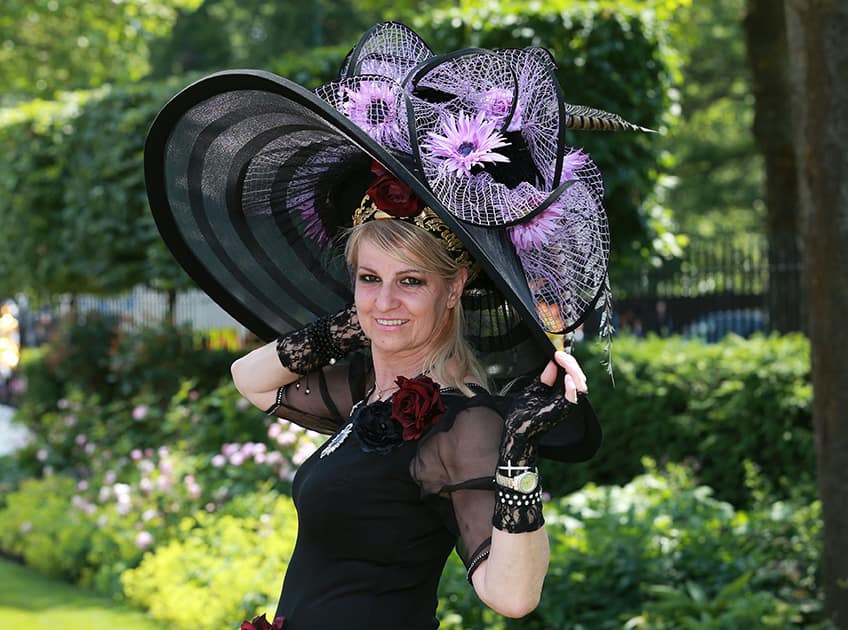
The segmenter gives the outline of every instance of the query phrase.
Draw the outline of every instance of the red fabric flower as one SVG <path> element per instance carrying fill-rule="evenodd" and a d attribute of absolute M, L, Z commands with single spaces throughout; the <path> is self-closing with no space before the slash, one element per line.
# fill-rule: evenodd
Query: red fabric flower
<path fill-rule="evenodd" d="M 403 218 L 416 216 L 424 209 L 425 205 L 408 186 L 376 162 L 373 162 L 371 170 L 376 176 L 376 178 L 367 192 L 376 207 L 397 218 Z"/>
<path fill-rule="evenodd" d="M 403 431 L 402 436 L 406 441 L 419 439 L 430 426 L 438 423 L 445 411 L 445 407 L 441 398 L 439 385 L 426 376 L 421 376 L 411 379 L 400 376 L 395 380 L 400 389 L 392 396 L 392 411 L 391 418 L 397 421 L 402 427 Z"/>
<path fill-rule="evenodd" d="M 285 618 L 281 616 L 276 618 L 272 624 L 269 623 L 266 618 L 264 612 L 261 616 L 257 616 L 253 620 L 249 622 L 245 620 L 241 626 L 241 630 L 283 630 L 285 623 Z"/>

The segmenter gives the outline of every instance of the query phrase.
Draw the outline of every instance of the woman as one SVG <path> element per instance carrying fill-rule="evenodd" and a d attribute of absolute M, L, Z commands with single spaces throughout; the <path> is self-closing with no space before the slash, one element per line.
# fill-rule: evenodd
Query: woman
<path fill-rule="evenodd" d="M 436 588 L 447 557 L 455 544 L 480 599 L 501 614 L 519 618 L 537 606 L 548 560 L 537 465 L 538 456 L 564 461 L 588 460 L 599 447 L 600 431 L 586 397 L 586 379 L 573 357 L 554 350 L 609 293 L 606 279 L 609 245 L 600 173 L 585 153 L 565 145 L 565 129 L 640 129 L 612 114 L 563 103 L 551 56 L 539 48 L 491 51 L 474 49 L 437 57 L 415 33 L 401 24 L 383 23 L 370 29 L 346 58 L 337 80 L 311 93 L 285 79 L 257 71 L 219 72 L 185 89 L 164 107 L 151 129 L 145 150 L 146 180 L 151 207 L 165 242 L 198 284 L 236 318 L 269 343 L 233 363 L 235 385 L 256 407 L 333 436 L 299 469 L 292 486 L 300 530 L 275 617 L 289 630 L 435 628 Z M 530 371 L 537 375 L 504 397 L 489 394 L 488 376 L 505 381 Z M 245 629 L 270 627 L 263 617 L 244 624 Z"/>
<path fill-rule="evenodd" d="M 435 238 L 419 228 L 400 221 L 374 221 L 355 228 L 347 243 L 347 262 L 355 274 L 355 307 L 334 318 L 334 327 L 347 344 L 370 342 L 372 364 L 363 376 L 367 390 L 353 422 L 353 436 L 340 443 L 330 440 L 303 465 L 295 480 L 294 495 L 302 526 L 277 612 L 295 627 L 332 628 L 361 608 L 367 616 L 363 628 L 395 628 L 401 618 L 406 628 L 435 628 L 436 586 L 456 535 L 476 593 L 495 611 L 511 618 L 526 615 L 537 606 L 548 561 L 548 541 L 541 521 L 539 492 L 530 494 L 535 503 L 517 508 L 497 502 L 491 484 L 497 468 L 508 475 L 507 464 L 536 473 L 531 441 L 521 449 L 500 440 L 505 426 L 484 386 L 485 374 L 462 337 L 460 296 L 468 276 L 468 269 L 455 263 Z M 257 349 L 232 365 L 235 385 L 254 405 L 286 417 L 287 408 L 324 417 L 332 415 L 316 392 L 294 387 L 323 362 L 311 352 L 311 328 Z M 399 377 L 423 380 L 424 373 L 442 385 L 443 414 L 388 461 L 370 446 L 365 419 L 372 407 L 392 398 L 399 388 Z M 537 432 L 562 419 L 565 410 L 552 391 L 545 399 L 556 411 L 534 415 L 531 428 L 522 426 L 524 414 L 508 415 L 505 435 Z M 349 383 L 356 380 L 347 367 L 330 367 L 324 373 L 335 406 L 343 417 L 350 413 L 354 396 L 347 396 Z M 555 359 L 565 370 L 565 397 L 574 403 L 578 392 L 587 392 L 585 377 L 573 357 L 560 352 Z M 392 512 L 351 538 L 343 535 L 360 518 L 372 519 L 386 500 L 392 500 Z M 395 528 L 408 532 L 410 519 L 416 526 L 409 540 L 383 546 Z M 552 362 L 541 376 L 544 389 L 553 385 L 557 370 Z M 330 584 L 352 592 L 329 599 L 321 596 Z M 333 521 L 337 528 L 304 529 L 302 522 Z M 353 475 L 358 481 L 339 489 L 331 486 Z M 531 527 L 516 527 L 514 522 L 534 518 Z M 401 486 L 380 487 L 390 478 Z M 309 501 L 304 498 L 304 486 L 311 485 Z M 432 500 L 421 502 L 418 489 Z M 414 544 L 417 557 L 409 555 Z"/>

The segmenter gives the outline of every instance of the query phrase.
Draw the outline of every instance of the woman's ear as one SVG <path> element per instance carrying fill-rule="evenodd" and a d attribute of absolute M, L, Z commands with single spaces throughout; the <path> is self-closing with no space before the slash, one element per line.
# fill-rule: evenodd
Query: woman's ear
<path fill-rule="evenodd" d="M 468 279 L 468 269 L 463 266 L 457 276 L 454 280 L 450 282 L 450 288 L 448 300 L 448 308 L 454 308 L 461 298 L 465 285 Z"/>

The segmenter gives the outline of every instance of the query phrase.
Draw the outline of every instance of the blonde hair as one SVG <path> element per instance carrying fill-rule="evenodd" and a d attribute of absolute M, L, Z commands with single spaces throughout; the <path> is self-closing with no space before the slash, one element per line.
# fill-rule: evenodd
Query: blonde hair
<path fill-rule="evenodd" d="M 438 239 L 424 230 L 403 221 L 386 219 L 368 221 L 349 230 L 345 247 L 345 258 L 349 268 L 356 269 L 359 246 L 364 241 L 374 245 L 391 256 L 424 271 L 434 273 L 448 283 L 455 281 L 464 267 L 448 255 L 447 251 Z M 488 376 L 464 336 L 464 318 L 461 299 L 456 305 L 451 311 L 432 352 L 428 356 L 424 366 L 433 379 L 443 387 L 455 387 L 468 397 L 474 395 L 464 381 L 469 374 L 476 382 L 488 389 Z"/>

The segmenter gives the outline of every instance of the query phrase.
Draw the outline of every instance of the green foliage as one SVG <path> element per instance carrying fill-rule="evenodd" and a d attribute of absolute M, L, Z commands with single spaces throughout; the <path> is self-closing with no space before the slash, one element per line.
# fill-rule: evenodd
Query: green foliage
<path fill-rule="evenodd" d="M 241 516 L 197 514 L 181 523 L 181 537 L 159 547 L 145 558 L 137 568 L 124 573 L 122 580 L 127 597 L 133 603 L 148 609 L 154 618 L 167 622 L 169 627 L 196 630 L 217 630 L 236 627 L 237 622 L 264 612 L 272 615 L 279 592 L 280 579 L 288 564 L 296 535 L 296 516 L 289 498 L 279 498 L 271 507 L 246 510 Z"/>
<path fill-rule="evenodd" d="M 669 171 L 673 178 L 668 181 L 667 204 L 673 208 L 676 221 L 681 230 L 693 238 L 723 240 L 729 232 L 761 232 L 764 227 L 765 207 L 762 199 L 764 174 L 762 160 L 755 146 L 752 130 L 754 111 L 742 21 L 745 10 L 745 0 L 720 0 L 712 2 L 695 2 L 681 15 L 674 28 L 674 42 L 684 60 L 682 72 L 685 78 L 679 83 L 681 118 L 659 142 L 670 158 Z"/>
<path fill-rule="evenodd" d="M 334 75 L 342 58 L 363 31 L 379 19 L 379 11 L 350 0 L 314 0 L 310 2 L 269 2 L 265 0 L 205 0 L 195 11 L 181 11 L 172 30 L 152 47 L 151 64 L 153 77 L 164 77 L 196 71 L 207 71 L 238 67 L 269 68 L 280 55 L 295 54 L 324 46 L 341 46 L 345 49 L 335 60 Z"/>
<path fill-rule="evenodd" d="M 801 335 L 789 335 L 782 337 L 755 337 L 746 341 L 732 335 L 716 345 L 678 338 L 618 338 L 613 345 L 614 387 L 601 364 L 602 348 L 586 345 L 577 347 L 577 354 L 588 377 L 591 399 L 604 430 L 604 442 L 598 454 L 590 462 L 570 467 L 544 462 L 547 487 L 557 495 L 591 481 L 598 483 L 623 483 L 640 471 L 640 457 L 647 455 L 660 461 L 689 462 L 697 468 L 701 482 L 712 487 L 720 498 L 744 505 L 751 497 L 743 482 L 745 461 L 756 463 L 766 481 L 780 493 L 813 495 L 814 453 L 811 413 L 812 391 L 809 374 L 809 343 Z"/>
<path fill-rule="evenodd" d="M 741 627 L 774 628 L 807 627 L 823 618 L 816 573 L 821 531 L 819 503 L 761 505 L 748 512 L 736 511 L 728 504 L 714 499 L 709 488 L 697 485 L 690 472 L 675 465 L 658 472 L 647 459 L 648 472 L 623 487 L 588 487 L 545 509 L 552 546 L 552 563 L 539 611 L 546 627 L 567 628 L 719 628 Z M 785 546 L 773 543 L 788 538 L 800 544 L 788 564 Z"/>
<path fill-rule="evenodd" d="M 107 598 L 56 580 L 48 579 L 33 570 L 0 558 L 0 583 L 3 587 L 0 591 L 0 626 L 7 628 L 31 627 L 35 624 L 46 628 L 55 627 L 65 630 L 163 630 L 163 626 L 145 617 L 143 612 L 126 608 Z"/>
<path fill-rule="evenodd" d="M 0 294 L 14 294 L 24 291 L 36 296 L 70 293 L 114 293 L 142 283 L 163 289 L 189 287 L 188 277 L 166 252 L 147 205 L 142 166 L 143 143 L 148 128 L 159 108 L 177 89 L 178 82 L 110 88 L 85 93 L 66 94 L 54 104 L 35 101 L 15 109 L 0 110 L 0 218 L 9 247 L 0 248 Z"/>
<path fill-rule="evenodd" d="M 151 39 L 171 31 L 178 10 L 196 7 L 203 0 L 122 0 L 118 2 L 79 0 L 4 0 L 0 24 L 0 93 L 7 99 L 37 96 L 50 98 L 60 90 L 95 87 L 111 81 L 137 81 L 149 71 L 148 55 Z"/>
<path fill-rule="evenodd" d="M 74 480 L 60 476 L 52 476 L 44 479 L 29 479 L 22 482 L 21 487 L 6 497 L 5 506 L 0 512 L 0 549 L 21 559 L 29 566 L 47 575 L 60 577 L 70 581 L 77 581 L 85 564 L 85 558 L 95 524 L 85 513 L 69 510 L 71 497 L 75 490 Z"/>

